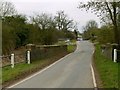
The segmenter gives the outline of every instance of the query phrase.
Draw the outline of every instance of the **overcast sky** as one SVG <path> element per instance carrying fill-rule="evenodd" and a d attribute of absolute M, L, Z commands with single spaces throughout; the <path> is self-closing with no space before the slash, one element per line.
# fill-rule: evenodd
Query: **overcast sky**
<path fill-rule="evenodd" d="M 85 26 L 87 21 L 91 20 L 95 20 L 99 24 L 100 21 L 98 17 L 92 13 L 91 12 L 87 12 L 83 10 L 83 11 L 77 8 L 80 1 L 84 2 L 81 0 L 8 0 L 6 1 L 11 1 L 15 6 L 16 10 L 17 8 L 18 13 L 20 13 L 24 14 L 28 16 L 31 16 L 35 14 L 33 13 L 40 13 L 44 12 L 45 13 L 49 13 L 55 15 L 57 11 L 64 10 L 64 11 L 68 16 L 68 17 L 72 19 L 76 22 L 78 23 L 78 28 L 81 33 L 82 29 L 82 26 Z M 84 0 L 85 3 L 88 0 Z"/>

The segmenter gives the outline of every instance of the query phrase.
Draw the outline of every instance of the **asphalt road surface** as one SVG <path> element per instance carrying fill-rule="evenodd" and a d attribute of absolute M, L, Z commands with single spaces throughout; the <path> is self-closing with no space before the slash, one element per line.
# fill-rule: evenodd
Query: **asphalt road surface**
<path fill-rule="evenodd" d="M 11 88 L 93 88 L 93 84 L 92 75 L 90 67 L 91 62 L 92 58 L 92 54 L 94 49 L 93 44 L 87 41 L 80 41 L 78 42 L 77 43 L 77 47 L 76 51 L 68 55 L 62 59 L 57 63 L 51 67 L 29 79 L 26 80 L 21 83 L 18 84 Z"/>

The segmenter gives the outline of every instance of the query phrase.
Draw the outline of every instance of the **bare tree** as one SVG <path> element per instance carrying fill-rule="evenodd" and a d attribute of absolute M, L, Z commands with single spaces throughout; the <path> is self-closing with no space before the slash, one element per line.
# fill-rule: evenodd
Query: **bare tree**
<path fill-rule="evenodd" d="M 3 17 L 12 15 L 16 13 L 15 7 L 14 6 L 11 2 L 1 1 L 0 2 L 0 16 Z"/>
<path fill-rule="evenodd" d="M 40 27 L 41 30 L 47 30 L 45 29 L 55 28 L 56 26 L 54 22 L 54 17 L 53 19 L 52 15 L 44 13 L 40 14 L 38 14 L 33 17 L 31 17 L 32 22 Z"/>
<path fill-rule="evenodd" d="M 58 30 L 61 30 L 66 31 L 70 29 L 73 29 L 74 25 L 73 20 L 70 20 L 64 12 L 65 11 L 58 11 L 56 16 L 55 17 L 56 22 Z"/>

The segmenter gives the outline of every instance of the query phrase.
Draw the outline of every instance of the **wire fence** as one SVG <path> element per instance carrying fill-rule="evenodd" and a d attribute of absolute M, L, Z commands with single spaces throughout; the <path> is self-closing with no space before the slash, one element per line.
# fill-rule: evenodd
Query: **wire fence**
<path fill-rule="evenodd" d="M 48 58 L 51 56 L 53 56 L 60 53 L 68 51 L 67 50 L 67 45 L 59 46 L 55 45 L 57 46 L 42 46 L 36 45 L 38 46 L 31 47 L 26 49 L 26 48 L 20 51 L 15 52 L 10 55 L 1 56 L 2 60 L 2 66 L 0 66 L 0 67 L 4 67 L 10 65 L 12 65 L 13 64 L 12 61 L 14 57 L 14 65 L 15 64 L 22 63 L 23 62 L 27 63 L 28 62 L 27 58 L 28 60 L 28 51 L 30 51 L 30 57 L 31 61 L 29 62 L 33 62 L 35 60 L 39 60 L 47 57 Z M 14 56 L 13 58 L 12 56 L 13 54 Z"/>
<path fill-rule="evenodd" d="M 12 55 L 5 55 L 7 56 L 2 56 L 2 67 L 10 64 L 12 62 L 10 60 L 11 56 Z"/>
<path fill-rule="evenodd" d="M 25 62 L 26 58 L 26 54 L 15 54 L 14 61 L 15 64 L 23 62 Z M 2 56 L 2 67 L 4 67 L 10 65 L 11 65 L 11 55 L 5 55 L 7 56 Z"/>

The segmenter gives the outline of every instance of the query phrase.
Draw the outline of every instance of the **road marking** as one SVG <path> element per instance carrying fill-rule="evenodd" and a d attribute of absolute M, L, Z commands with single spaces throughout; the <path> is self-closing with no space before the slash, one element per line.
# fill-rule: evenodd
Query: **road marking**
<path fill-rule="evenodd" d="M 59 60 L 50 65 L 36 73 L 29 77 L 24 79 L 24 80 L 21 81 L 15 84 L 8 87 L 6 88 L 11 88 L 15 87 L 15 86 L 20 84 L 28 80 L 28 79 L 32 79 L 30 78 L 34 77 L 39 74 L 45 71 L 56 64 L 61 61 L 65 58 L 72 54 L 71 52 L 70 54 L 69 54 L 65 56 Z"/>
<path fill-rule="evenodd" d="M 91 70 L 93 79 L 93 83 L 95 88 L 97 87 L 95 76 L 94 70 L 92 66 L 92 64 L 89 66 L 91 66 Z"/>
<path fill-rule="evenodd" d="M 92 75 L 93 81 L 94 89 L 97 90 L 97 85 L 95 75 L 94 70 L 92 64 L 90 64 Z M 93 50 L 92 54 L 94 54 L 95 50 Z"/>

